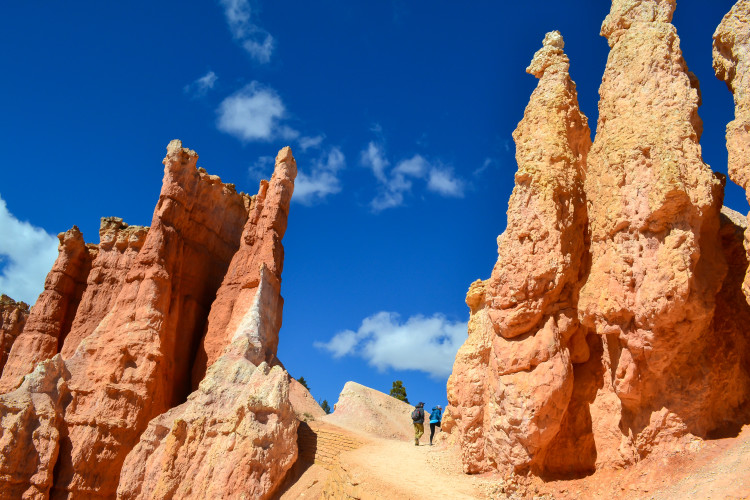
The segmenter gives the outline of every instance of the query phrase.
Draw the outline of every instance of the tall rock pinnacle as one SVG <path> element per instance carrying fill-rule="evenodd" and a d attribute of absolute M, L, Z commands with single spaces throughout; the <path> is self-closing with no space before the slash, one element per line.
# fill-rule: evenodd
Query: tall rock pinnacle
<path fill-rule="evenodd" d="M 739 0 L 725 16 L 713 35 L 713 66 L 717 77 L 726 82 L 734 97 L 735 109 L 735 119 L 727 125 L 726 135 L 728 154 L 728 170 L 730 179 L 745 189 L 748 201 L 750 201 L 750 0 Z M 748 301 L 750 302 L 750 269 L 747 269 L 743 289 Z M 745 235 L 745 245 L 750 257 L 750 230 Z"/>
<path fill-rule="evenodd" d="M 596 138 L 589 156 L 586 190 L 591 241 L 591 270 L 580 295 L 579 306 L 582 322 L 607 338 L 608 347 L 614 354 L 614 389 L 623 407 L 623 425 L 633 430 L 636 452 L 645 455 L 661 433 L 676 436 L 689 432 L 702 435 L 717 423 L 709 416 L 710 406 L 718 400 L 708 377 L 687 377 L 694 364 L 700 364 L 710 343 L 715 297 L 727 270 L 718 235 L 723 183 L 702 160 L 699 140 L 702 124 L 697 112 L 701 100 L 697 81 L 689 72 L 681 52 L 675 27 L 670 23 L 676 0 L 615 0 L 601 30 L 611 48 L 600 89 L 599 118 Z"/>
<path fill-rule="evenodd" d="M 498 259 L 489 280 L 472 283 L 466 299 L 471 311 L 468 339 L 460 349 L 448 385 L 449 410 L 447 424 L 458 429 L 463 451 L 464 470 L 474 473 L 507 464 L 518 470 L 543 469 L 546 450 L 557 434 L 573 391 L 573 364 L 588 360 L 585 331 L 579 328 L 576 309 L 577 291 L 585 253 L 586 204 L 583 188 L 586 160 L 591 143 L 587 119 L 579 109 L 575 85 L 568 74 L 569 61 L 563 50 L 564 43 L 559 31 L 545 35 L 543 47 L 536 53 L 527 71 L 540 79 L 514 135 L 518 168 L 515 187 L 509 203 L 507 229 L 498 239 Z"/>

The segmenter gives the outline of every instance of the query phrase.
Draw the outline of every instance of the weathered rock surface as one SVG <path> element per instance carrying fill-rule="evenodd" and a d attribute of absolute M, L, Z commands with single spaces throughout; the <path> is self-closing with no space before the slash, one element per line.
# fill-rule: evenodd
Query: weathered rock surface
<path fill-rule="evenodd" d="M 573 391 L 573 363 L 585 362 L 589 355 L 584 332 L 578 323 L 576 305 L 579 279 L 584 268 L 586 209 L 583 182 L 586 159 L 591 143 L 586 117 L 580 112 L 575 85 L 568 74 L 569 62 L 563 51 L 563 39 L 557 31 L 546 34 L 543 48 L 536 53 L 527 71 L 540 79 L 514 135 L 517 147 L 518 170 L 515 187 L 509 203 L 507 229 L 498 239 L 498 260 L 489 280 L 472 283 L 466 299 L 471 311 L 468 340 L 460 349 L 448 384 L 449 416 L 448 429 L 458 428 L 466 472 L 474 473 L 508 465 L 518 470 L 543 469 L 548 447 L 559 430 Z"/>
<path fill-rule="evenodd" d="M 302 421 L 321 418 L 327 414 L 315 400 L 307 389 L 296 380 L 290 377 L 289 386 L 289 398 L 297 418 Z"/>
<path fill-rule="evenodd" d="M 735 119 L 727 125 L 726 135 L 728 154 L 728 170 L 730 179 L 746 190 L 746 194 L 750 202 L 750 1 L 738 0 L 729 12 L 725 16 L 713 35 L 713 66 L 717 77 L 726 82 L 734 97 L 735 109 Z M 750 269 L 747 269 L 742 289 L 750 302 Z M 750 255 L 750 233 L 745 234 L 745 246 Z"/>
<path fill-rule="evenodd" d="M 68 384 L 72 399 L 65 412 L 66 436 L 63 440 L 54 489 L 57 495 L 113 496 L 116 491 L 121 464 L 151 419 L 183 401 L 189 392 L 192 361 L 212 301 L 232 257 L 238 248 L 241 231 L 247 217 L 248 199 L 220 180 L 196 169 L 197 154 L 173 140 L 167 148 L 162 189 L 149 231 L 111 310 L 66 362 L 71 375 Z"/>
<path fill-rule="evenodd" d="M 18 336 L 22 331 L 29 314 L 29 305 L 23 302 L 17 302 L 3 293 L 0 297 L 0 374 L 2 374 L 3 369 L 13 344 Z"/>
<path fill-rule="evenodd" d="M 45 281 L 45 286 L 30 313 L 23 330 L 12 346 L 0 380 L 0 394 L 17 388 L 24 376 L 32 371 L 37 362 L 49 359 L 58 353 L 73 322 L 75 313 L 84 291 L 88 274 L 91 268 L 92 256 L 79 229 L 75 226 L 66 232 L 58 235 L 60 241 L 59 255 Z"/>
<path fill-rule="evenodd" d="M 32 499 L 47 499 L 53 480 L 53 470 L 59 451 L 63 414 L 63 401 L 67 394 L 66 382 L 68 375 L 61 357 L 57 355 L 51 359 L 38 364 L 32 373 L 25 376 L 20 387 L 6 394 L 0 395 L 0 500 Z"/>
<path fill-rule="evenodd" d="M 106 314 L 110 312 L 130 270 L 145 240 L 148 228 L 141 226 L 130 226 L 117 217 L 102 217 L 99 232 L 100 244 L 89 252 L 95 256 L 92 262 L 85 289 L 75 314 L 75 318 L 62 346 L 61 353 L 66 359 L 73 355 L 79 343 L 94 331 Z"/>
<path fill-rule="evenodd" d="M 201 342 L 193 372 L 194 387 L 202 378 L 207 368 L 216 360 L 233 337 L 247 329 L 247 315 L 251 308 L 259 285 L 261 263 L 280 282 L 283 265 L 284 251 L 281 241 L 286 230 L 289 209 L 297 168 L 290 147 L 285 147 L 277 154 L 274 172 L 270 181 L 261 181 L 259 192 L 253 199 L 249 217 L 242 233 L 242 240 L 239 250 L 234 256 L 211 308 L 205 335 Z M 257 365 L 264 361 L 275 365 L 279 330 L 281 323 L 282 307 L 276 309 L 275 327 L 262 331 L 252 332 L 255 351 L 247 356 L 251 362 Z M 270 337 L 258 337 L 261 333 Z"/>
<path fill-rule="evenodd" d="M 191 394 L 186 402 L 151 421 L 139 444 L 128 456 L 121 473 L 118 499 L 224 498 L 264 499 L 273 496 L 297 458 L 297 420 L 289 399 L 289 377 L 280 366 L 271 368 L 264 360 L 257 368 L 250 359 L 257 357 L 257 339 L 278 336 L 281 299 L 277 277 L 261 263 L 253 304 L 245 313 L 245 327 L 237 330 L 224 352 L 211 366 L 196 391 Z"/>
<path fill-rule="evenodd" d="M 729 403 L 721 397 L 720 381 L 729 366 L 709 364 L 707 353 L 716 348 L 717 339 L 711 330 L 716 296 L 727 270 L 718 235 L 723 183 L 702 160 L 699 139 L 702 127 L 697 111 L 701 99 L 696 78 L 687 69 L 671 19 L 675 4 L 674 0 L 616 0 L 602 26 L 602 35 L 608 38 L 611 49 L 600 90 L 599 119 L 596 138 L 589 156 L 586 182 L 591 240 L 591 271 L 580 295 L 579 308 L 582 321 L 600 335 L 607 335 L 616 394 L 622 405 L 621 430 L 630 436 L 630 444 L 640 457 L 660 442 L 674 440 L 687 433 L 704 436 L 720 424 L 715 415 L 730 413 Z M 696 374 L 695 366 L 713 366 L 708 374 Z"/>

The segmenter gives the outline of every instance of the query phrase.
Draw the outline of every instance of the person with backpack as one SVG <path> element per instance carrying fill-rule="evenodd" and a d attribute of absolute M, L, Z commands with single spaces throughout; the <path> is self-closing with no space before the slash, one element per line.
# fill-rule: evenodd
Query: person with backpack
<path fill-rule="evenodd" d="M 416 406 L 411 415 L 415 431 L 415 446 L 419 446 L 419 440 L 424 433 L 424 420 L 425 422 L 424 403 L 420 401 Z"/>
<path fill-rule="evenodd" d="M 435 428 L 441 426 L 442 412 L 442 408 L 439 404 L 438 406 L 433 407 L 430 417 L 430 445 L 434 444 L 433 443 L 433 439 L 435 432 Z"/>

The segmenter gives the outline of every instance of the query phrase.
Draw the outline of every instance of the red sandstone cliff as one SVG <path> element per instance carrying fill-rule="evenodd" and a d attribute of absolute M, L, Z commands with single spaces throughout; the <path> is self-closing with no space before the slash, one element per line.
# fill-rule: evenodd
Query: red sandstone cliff
<path fill-rule="evenodd" d="M 23 329 L 29 314 L 29 306 L 23 302 L 17 302 L 4 294 L 0 296 L 0 374 L 2 374 L 3 369 L 13 344 Z"/>
<path fill-rule="evenodd" d="M 233 331 L 216 333 L 222 351 L 233 339 L 242 338 L 243 353 L 231 352 L 231 362 L 223 361 L 199 389 L 200 411 L 212 410 L 216 422 L 234 419 L 244 430 L 236 445 L 253 464 L 251 470 L 262 470 L 263 456 L 277 464 L 272 470 L 242 478 L 242 487 L 257 492 L 274 491 L 296 458 L 295 434 L 297 422 L 288 397 L 289 377 L 281 365 L 271 369 L 262 359 L 275 360 L 283 301 L 279 293 L 283 252 L 282 241 L 297 168 L 289 148 L 282 150 L 271 182 L 262 181 L 260 193 L 251 198 L 196 166 L 197 154 L 173 140 L 167 148 L 163 185 L 150 228 L 128 225 L 116 218 L 102 218 L 99 245 L 86 245 L 76 227 L 61 236 L 60 256 L 47 279 L 46 287 L 13 347 L 2 381 L 6 394 L 0 396 L 0 490 L 33 497 L 114 498 L 119 483 L 121 466 L 151 420 L 184 402 L 191 390 L 191 373 L 205 372 L 205 358 L 196 364 L 196 355 L 222 282 L 226 281 L 217 310 L 229 304 L 228 314 L 241 314 Z M 230 475 L 237 464 L 220 461 L 207 477 Z M 238 483 L 230 481 L 222 485 L 212 483 L 210 493 L 226 497 Z M 266 433 L 241 415 L 255 412 L 257 422 L 272 421 Z M 269 440 L 276 443 L 272 455 L 264 455 L 259 446 Z M 240 364 L 246 375 L 246 386 L 233 377 Z M 233 402 L 211 407 L 208 402 L 231 397 Z M 257 291 L 264 281 L 266 299 Z M 249 306 L 261 300 L 261 308 Z"/>

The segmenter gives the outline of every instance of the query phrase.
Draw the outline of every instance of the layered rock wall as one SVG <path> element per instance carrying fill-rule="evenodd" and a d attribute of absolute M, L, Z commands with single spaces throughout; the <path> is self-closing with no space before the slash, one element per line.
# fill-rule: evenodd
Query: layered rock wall
<path fill-rule="evenodd" d="M 728 170 L 730 179 L 745 189 L 748 200 L 750 202 L 750 0 L 738 0 L 729 12 L 725 16 L 713 35 L 713 66 L 717 77 L 725 82 L 734 96 L 735 110 L 735 119 L 727 125 L 726 135 L 728 154 Z M 750 302 L 750 269 L 747 269 L 742 289 Z M 750 256 L 750 231 L 745 236 L 745 246 Z"/>
<path fill-rule="evenodd" d="M 66 232 L 59 234 L 59 255 L 47 276 L 44 289 L 38 298 L 31 311 L 22 332 L 13 344 L 0 380 L 0 394 L 17 388 L 25 374 L 30 373 L 38 362 L 52 358 L 60 349 L 72 325 L 77 308 L 83 294 L 93 258 L 79 229 L 75 226 Z"/>
<path fill-rule="evenodd" d="M 583 182 L 586 160 L 591 143 L 587 119 L 579 109 L 575 85 L 570 78 L 568 57 L 563 52 L 563 40 L 558 32 L 548 33 L 527 71 L 540 79 L 514 135 L 519 168 L 508 208 L 508 228 L 498 239 L 498 259 L 489 280 L 472 283 L 466 299 L 471 311 L 468 340 L 459 350 L 448 386 L 450 428 L 455 425 L 461 436 L 465 470 L 471 473 L 485 471 L 507 463 L 519 470 L 532 468 L 541 470 L 550 444 L 559 431 L 573 392 L 573 363 L 583 363 L 589 358 L 584 331 L 578 323 L 576 307 L 579 281 L 584 270 L 586 210 Z"/>
<path fill-rule="evenodd" d="M 1 375 L 11 349 L 13 344 L 23 329 L 29 314 L 29 305 L 23 302 L 17 302 L 3 293 L 0 297 L 0 375 Z"/>

